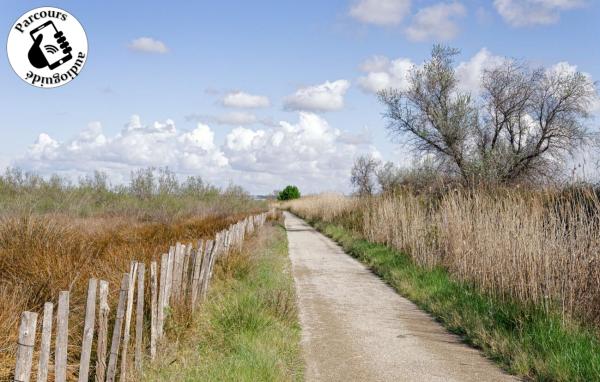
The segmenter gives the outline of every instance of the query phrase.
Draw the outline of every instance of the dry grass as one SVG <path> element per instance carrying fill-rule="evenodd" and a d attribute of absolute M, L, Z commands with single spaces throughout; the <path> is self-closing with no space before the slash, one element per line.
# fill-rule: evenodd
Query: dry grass
<path fill-rule="evenodd" d="M 449 270 L 453 276 L 461 280 L 471 282 L 484 290 L 502 298 L 515 298 L 522 302 L 560 309 L 564 317 L 575 317 L 600 326 L 600 199 L 592 192 L 529 191 L 522 190 L 456 191 L 436 199 L 421 195 L 402 193 L 359 200 L 338 195 L 327 195 L 304 198 L 286 204 L 295 212 L 304 217 L 342 224 L 372 242 L 384 244 L 409 254 L 418 264 L 428 267 L 440 265 Z"/>
<path fill-rule="evenodd" d="M 71 290 L 70 305 L 69 373 L 71 378 L 76 374 L 81 340 L 86 289 L 88 280 L 93 277 L 110 281 L 110 305 L 114 311 L 121 274 L 128 271 L 131 259 L 150 263 L 177 241 L 196 244 L 197 240 L 212 238 L 216 232 L 250 213 L 250 207 L 247 211 L 229 214 L 203 214 L 199 217 L 184 217 L 168 223 L 159 221 L 147 221 L 125 215 L 109 217 L 81 218 L 74 219 L 67 215 L 50 214 L 6 215 L 0 218 L 0 381 L 8 380 L 13 370 L 19 318 L 22 311 L 27 310 L 41 312 L 45 301 L 57 302 L 58 291 Z M 37 361 L 34 357 L 34 370 Z"/>

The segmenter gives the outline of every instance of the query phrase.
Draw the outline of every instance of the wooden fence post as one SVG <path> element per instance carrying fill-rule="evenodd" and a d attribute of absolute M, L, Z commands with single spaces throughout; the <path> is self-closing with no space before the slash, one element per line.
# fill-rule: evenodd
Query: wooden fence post
<path fill-rule="evenodd" d="M 181 281 L 182 259 L 181 255 L 184 250 L 184 246 L 178 242 L 175 247 L 174 257 L 173 262 L 172 293 L 174 300 L 178 299 L 180 293 Z"/>
<path fill-rule="evenodd" d="M 222 242 L 223 235 L 222 234 L 218 236 L 218 239 L 216 239 L 211 252 L 210 260 L 208 265 L 208 269 L 206 281 L 206 285 L 205 297 L 206 295 L 210 281 L 212 278 L 214 265 L 222 250 L 223 249 Z"/>
<path fill-rule="evenodd" d="M 96 295 L 97 285 L 97 280 L 93 278 L 89 280 L 88 287 L 87 300 L 83 336 L 82 347 L 80 360 L 79 375 L 78 382 L 88 382 L 89 366 L 91 355 L 92 344 L 94 332 L 95 320 Z"/>
<path fill-rule="evenodd" d="M 157 339 L 161 339 L 163 335 L 164 315 L 164 311 L 166 303 L 166 284 L 168 268 L 168 254 L 163 254 L 161 257 L 160 280 L 159 289 L 158 303 L 157 318 Z"/>
<path fill-rule="evenodd" d="M 119 292 L 119 299 L 116 314 L 111 343 L 110 355 L 107 369 L 106 382 L 115 382 L 118 356 L 120 346 L 122 325 L 126 306 L 130 278 L 129 274 L 125 273 L 123 275 Z"/>
<path fill-rule="evenodd" d="M 182 293 L 183 271 L 184 259 L 187 249 L 185 245 L 181 245 L 179 253 L 177 258 L 178 263 L 179 263 L 177 267 L 177 296 L 176 294 L 177 301 L 179 301 L 181 297 Z"/>
<path fill-rule="evenodd" d="M 137 370 L 141 370 L 142 362 L 142 350 L 143 328 L 144 292 L 145 264 L 143 263 L 139 263 L 138 268 L 137 288 L 136 323 L 135 336 L 136 334 L 135 343 L 135 366 Z"/>
<path fill-rule="evenodd" d="M 172 293 L 173 281 L 174 256 L 175 252 L 175 247 L 171 245 L 168 255 L 167 269 L 165 287 L 165 296 L 164 307 L 170 307 L 170 298 Z M 164 325 L 164 320 L 163 323 Z"/>
<path fill-rule="evenodd" d="M 158 293 L 157 270 L 157 263 L 153 260 L 150 265 L 151 291 L 151 308 L 150 343 L 150 355 L 152 360 L 154 360 L 156 355 L 157 325 L 158 301 Z"/>
<path fill-rule="evenodd" d="M 53 303 L 47 301 L 44 305 L 44 310 L 42 326 L 39 361 L 38 365 L 37 382 L 46 382 L 48 375 L 48 368 L 50 353 L 52 329 L 53 315 Z"/>
<path fill-rule="evenodd" d="M 133 303 L 135 288 L 135 278 L 138 266 L 138 262 L 131 262 L 129 284 L 124 330 L 122 351 L 121 358 L 120 381 L 126 381 L 128 347 L 129 345 L 130 335 L 131 319 L 132 317 Z"/>
<path fill-rule="evenodd" d="M 104 280 L 100 280 L 99 287 L 99 303 L 98 326 L 97 351 L 97 357 L 95 375 L 96 373 L 96 382 L 104 382 L 106 374 L 106 355 L 108 344 L 108 322 L 110 309 L 108 303 L 108 282 Z"/>
<path fill-rule="evenodd" d="M 21 314 L 21 318 L 19 332 L 15 371 L 14 382 L 29 382 L 30 378 L 35 341 L 37 318 L 37 313 L 25 311 Z"/>
<path fill-rule="evenodd" d="M 190 296 L 190 303 L 193 311 L 196 306 L 199 289 L 200 275 L 201 267 L 203 260 L 203 254 L 204 244 L 203 240 L 199 240 L 197 249 L 196 253 L 194 257 L 192 274 L 192 278 Z"/>
<path fill-rule="evenodd" d="M 65 382 L 66 380 L 67 361 L 68 339 L 68 328 L 69 306 L 69 291 L 61 291 L 59 294 L 57 313 L 57 326 L 55 346 L 55 382 Z"/>
<path fill-rule="evenodd" d="M 207 243 L 204 258 L 202 263 L 201 278 L 201 300 L 204 301 L 206 297 L 207 293 L 208 283 L 210 272 L 211 264 L 216 252 L 216 241 L 209 240 Z"/>
<path fill-rule="evenodd" d="M 181 293 L 181 301 L 185 301 L 189 289 L 190 271 L 190 265 L 192 262 L 191 260 L 193 256 L 193 248 L 191 242 L 186 246 L 186 250 L 184 256 L 183 265 Z"/>
<path fill-rule="evenodd" d="M 181 244 L 179 246 L 179 252 L 175 258 L 177 262 L 175 269 L 176 274 L 173 276 L 174 280 L 177 284 L 176 286 L 177 292 L 175 296 L 177 302 L 181 296 L 181 283 L 183 280 L 183 258 L 185 254 L 186 248 L 185 250 L 185 245 Z"/>

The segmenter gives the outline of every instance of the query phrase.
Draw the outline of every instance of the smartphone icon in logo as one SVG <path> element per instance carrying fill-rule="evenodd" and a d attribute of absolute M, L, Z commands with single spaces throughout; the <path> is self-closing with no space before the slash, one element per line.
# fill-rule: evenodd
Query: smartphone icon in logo
<path fill-rule="evenodd" d="M 34 42 L 41 33 L 43 35 L 41 45 L 42 51 L 48 63 L 48 67 L 52 70 L 72 59 L 71 48 L 63 49 L 60 45 L 60 39 L 64 40 L 63 33 L 59 32 L 52 21 L 48 21 L 29 32 Z"/>

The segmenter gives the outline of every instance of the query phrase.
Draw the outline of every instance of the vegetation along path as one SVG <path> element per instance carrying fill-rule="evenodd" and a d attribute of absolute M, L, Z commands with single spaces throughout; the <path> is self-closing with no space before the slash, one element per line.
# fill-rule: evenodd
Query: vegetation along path
<path fill-rule="evenodd" d="M 358 261 L 344 253 L 338 245 L 315 230 L 298 217 L 286 212 L 285 224 L 288 236 L 289 250 L 298 298 L 300 323 L 302 327 L 302 344 L 306 365 L 305 376 L 307 381 L 508 381 L 516 379 L 507 375 L 485 358 L 476 350 L 461 343 L 460 338 L 449 333 L 428 315 L 420 310 L 411 302 L 399 295 Z"/>

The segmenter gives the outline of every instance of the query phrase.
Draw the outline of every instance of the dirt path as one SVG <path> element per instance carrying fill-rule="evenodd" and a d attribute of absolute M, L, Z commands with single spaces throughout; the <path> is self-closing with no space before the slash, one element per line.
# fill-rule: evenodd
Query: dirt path
<path fill-rule="evenodd" d="M 286 212 L 286 225 L 289 243 L 289 250 L 298 297 L 300 321 L 302 328 L 302 344 L 306 365 L 306 381 L 512 381 L 516 379 L 505 374 L 477 351 L 461 343 L 459 338 L 447 332 L 429 316 L 420 310 L 412 303 L 399 295 L 360 263 L 343 252 L 339 246 L 293 215 Z"/>

